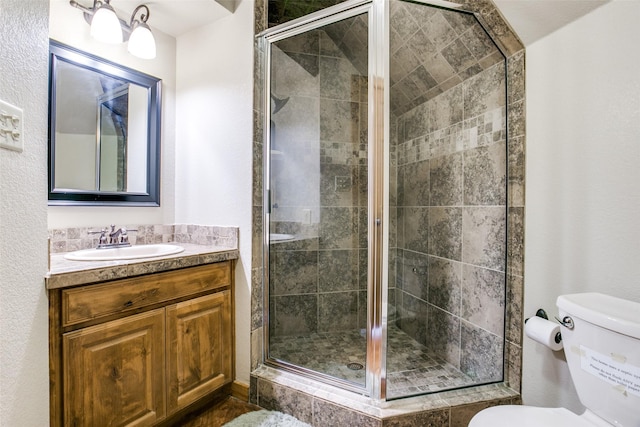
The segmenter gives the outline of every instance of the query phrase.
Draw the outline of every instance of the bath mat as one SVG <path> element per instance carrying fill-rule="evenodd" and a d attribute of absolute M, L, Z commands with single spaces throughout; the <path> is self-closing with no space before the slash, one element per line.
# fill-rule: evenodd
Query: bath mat
<path fill-rule="evenodd" d="M 289 415 L 275 411 L 260 410 L 257 411 L 246 413 L 223 425 L 223 427 L 311 427 L 310 425 L 299 420 Z"/>

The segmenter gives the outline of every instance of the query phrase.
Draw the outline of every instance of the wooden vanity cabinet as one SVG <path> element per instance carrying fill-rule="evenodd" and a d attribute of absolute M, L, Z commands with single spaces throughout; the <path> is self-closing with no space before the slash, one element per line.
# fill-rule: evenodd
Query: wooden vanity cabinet
<path fill-rule="evenodd" d="M 151 425 L 165 416 L 164 380 L 163 375 L 165 358 L 164 351 L 165 314 L 163 308 L 63 334 L 63 346 L 64 424 L 71 426 Z"/>
<path fill-rule="evenodd" d="M 50 316 L 51 426 L 145 426 L 157 424 L 204 398 L 209 397 L 233 380 L 233 261 L 218 263 L 76 287 L 49 290 Z"/>
<path fill-rule="evenodd" d="M 231 311 L 231 296 L 229 291 L 222 291 L 217 293 L 170 306 L 166 308 L 167 330 L 167 370 L 168 386 L 167 405 L 169 414 L 185 407 L 211 392 L 216 390 L 232 379 Z"/>

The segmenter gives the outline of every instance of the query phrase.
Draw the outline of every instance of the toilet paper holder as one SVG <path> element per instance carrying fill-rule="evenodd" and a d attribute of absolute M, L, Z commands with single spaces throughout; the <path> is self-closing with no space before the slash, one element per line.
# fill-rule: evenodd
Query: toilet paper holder
<path fill-rule="evenodd" d="M 573 320 L 567 315 L 562 321 L 556 317 L 555 318 L 558 322 L 569 329 L 573 329 Z M 549 320 L 548 316 L 545 310 L 540 307 L 536 312 L 535 316 L 540 317 L 546 320 Z M 554 336 L 554 340 L 558 345 L 562 340 L 561 333 L 559 332 Z M 525 324 L 529 319 L 529 318 L 525 319 Z"/>

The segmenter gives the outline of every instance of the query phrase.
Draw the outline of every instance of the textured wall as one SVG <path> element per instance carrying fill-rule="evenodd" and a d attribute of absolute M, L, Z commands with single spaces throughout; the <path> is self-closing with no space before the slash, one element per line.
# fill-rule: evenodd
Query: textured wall
<path fill-rule="evenodd" d="M 44 285 L 44 276 L 47 270 L 47 178 L 47 150 L 48 0 L 0 0 L 0 38 L 2 45 L 0 52 L 0 99 L 24 109 L 24 151 L 20 153 L 0 149 L 0 426 L 48 426 L 48 364 L 47 301 Z"/>

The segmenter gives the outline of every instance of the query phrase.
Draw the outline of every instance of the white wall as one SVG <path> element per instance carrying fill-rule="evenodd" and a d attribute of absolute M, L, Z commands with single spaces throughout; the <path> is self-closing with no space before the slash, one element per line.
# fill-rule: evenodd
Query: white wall
<path fill-rule="evenodd" d="M 251 237 L 252 165 L 252 135 L 253 115 L 252 111 L 253 69 L 253 1 L 244 0 L 239 3 L 235 13 L 179 37 L 177 41 L 177 58 L 176 195 L 176 222 L 240 227 L 240 258 L 236 271 L 236 378 L 248 384 L 249 377 Z"/>
<path fill-rule="evenodd" d="M 527 117 L 526 213 L 525 316 L 532 316 L 541 306 L 551 314 L 557 314 L 555 300 L 558 295 L 575 292 L 596 291 L 640 302 L 640 49 L 637 44 L 640 39 L 640 1 L 614 0 L 529 46 L 526 51 Z M 577 412 L 582 410 L 570 380 L 562 352 L 555 353 L 525 338 L 523 369 L 523 399 L 525 404 L 541 406 L 565 406 Z"/>
<path fill-rule="evenodd" d="M 162 79 L 162 124 L 161 133 L 162 141 L 161 154 L 162 158 L 161 171 L 161 207 L 71 207 L 51 206 L 48 210 L 48 227 L 55 228 L 93 226 L 104 226 L 112 223 L 121 224 L 171 224 L 175 222 L 175 187 L 175 114 L 176 66 L 176 41 L 173 37 L 154 29 L 150 18 L 150 23 L 157 45 L 157 57 L 152 60 L 138 59 L 127 52 L 126 44 L 110 45 L 93 40 L 89 33 L 90 27 L 84 19 L 82 11 L 69 5 L 69 1 L 51 0 L 49 25 L 50 25 L 49 37 L 63 43 L 123 65 Z"/>
<path fill-rule="evenodd" d="M 0 0 L 0 99 L 22 108 L 24 112 L 24 152 L 14 152 L 0 149 L 0 426 L 48 426 L 48 310 L 43 278 L 47 270 L 47 217 L 46 210 L 47 192 L 47 146 L 48 0 Z"/>

